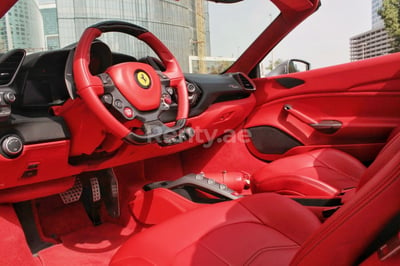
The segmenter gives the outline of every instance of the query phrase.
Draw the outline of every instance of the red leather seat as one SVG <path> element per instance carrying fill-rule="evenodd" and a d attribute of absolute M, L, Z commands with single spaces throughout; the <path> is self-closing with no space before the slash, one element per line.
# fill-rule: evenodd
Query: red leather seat
<path fill-rule="evenodd" d="M 384 148 L 373 163 L 364 173 L 354 196 L 326 221 L 321 225 L 317 218 L 306 208 L 281 195 L 265 193 L 257 194 L 233 201 L 210 205 L 182 214 L 133 236 L 120 248 L 111 260 L 111 265 L 279 265 L 354 265 L 378 234 L 400 211 L 400 198 L 397 194 L 400 190 L 400 134 L 397 134 Z M 398 263 L 400 256 L 395 256 Z"/>
<path fill-rule="evenodd" d="M 360 179 L 366 170 L 366 168 L 359 160 L 348 154 L 339 150 L 328 148 L 314 150 L 301 154 L 285 157 L 272 162 L 254 173 L 251 179 L 251 188 L 253 193 L 268 192 L 275 192 L 280 194 L 302 196 L 334 196 L 339 195 L 342 191 L 359 186 Z M 400 126 L 398 126 L 392 132 L 388 139 L 388 143 L 395 137 L 400 135 Z"/>
<path fill-rule="evenodd" d="M 301 208 L 297 203 L 285 197 L 271 193 L 265 193 L 243 198 L 238 201 L 230 201 L 195 210 L 160 224 L 129 239 L 120 249 L 113 259 L 111 265 L 216 265 L 220 264 L 231 265 L 245 265 L 251 262 L 268 261 L 273 260 L 276 264 L 287 265 L 306 239 L 310 235 L 320 227 L 320 223 L 316 216 L 306 209 Z M 298 224 L 302 224 L 301 230 L 295 230 L 286 232 L 288 228 L 294 228 Z"/>
<path fill-rule="evenodd" d="M 282 194 L 305 196 L 331 196 L 339 194 L 344 189 L 358 186 L 361 175 L 365 172 L 366 167 L 355 158 L 348 154 L 338 150 L 326 148 L 310 151 L 305 153 L 287 157 L 274 161 L 253 174 L 251 181 L 252 193 L 267 192 L 276 192 Z"/>

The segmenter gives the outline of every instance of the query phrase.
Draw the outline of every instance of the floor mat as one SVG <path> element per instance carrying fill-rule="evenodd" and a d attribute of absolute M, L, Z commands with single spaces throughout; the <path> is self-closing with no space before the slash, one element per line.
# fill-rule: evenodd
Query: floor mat
<path fill-rule="evenodd" d="M 62 244 L 55 245 L 39 252 L 38 256 L 43 265 L 55 265 L 59 266 L 64 265 L 94 265 L 99 266 L 108 264 L 112 256 L 116 251 L 127 239 L 134 232 L 134 227 L 123 227 L 119 225 L 108 223 L 106 223 L 99 226 L 88 227 L 72 233 L 62 236 L 61 235 Z"/>
<path fill-rule="evenodd" d="M 81 228 L 85 228 L 91 226 L 92 224 L 81 202 L 77 202 L 66 205 L 63 203 L 59 195 L 55 195 L 44 198 L 38 199 L 35 202 L 35 210 L 37 213 L 37 222 L 45 237 L 59 240 L 61 235 L 65 235 L 78 230 Z"/>

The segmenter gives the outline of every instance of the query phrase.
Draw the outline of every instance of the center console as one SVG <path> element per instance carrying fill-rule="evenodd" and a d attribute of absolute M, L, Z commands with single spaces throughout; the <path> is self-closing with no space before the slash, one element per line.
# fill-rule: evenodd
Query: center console
<path fill-rule="evenodd" d="M 236 172 L 228 172 L 224 171 L 217 173 L 207 173 L 189 174 L 172 181 L 161 181 L 148 184 L 144 186 L 142 190 L 138 191 L 134 200 L 130 203 L 130 207 L 135 218 L 142 223 L 151 225 L 159 223 L 176 215 L 208 204 L 237 199 L 247 194 L 250 194 L 249 177 L 248 173 Z"/>
<path fill-rule="evenodd" d="M 250 188 L 250 178 L 249 174 L 241 172 L 228 172 L 224 171 L 215 173 L 207 173 L 189 174 L 172 181 L 160 181 L 148 184 L 136 193 L 135 198 L 130 204 L 131 211 L 136 220 L 144 224 L 151 225 L 157 224 L 171 218 L 176 215 L 210 204 L 237 199 L 252 194 Z M 302 205 L 308 208 L 322 221 L 331 216 L 343 203 L 347 199 L 351 197 L 353 190 L 348 190 L 338 195 L 325 197 L 319 196 L 305 196 L 285 195 Z"/>

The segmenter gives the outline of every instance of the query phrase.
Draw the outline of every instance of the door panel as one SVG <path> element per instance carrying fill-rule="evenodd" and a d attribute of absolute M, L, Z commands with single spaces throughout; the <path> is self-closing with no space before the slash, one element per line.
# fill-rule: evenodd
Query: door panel
<path fill-rule="evenodd" d="M 270 78 L 264 78 L 255 80 L 257 88 L 256 96 L 257 100 L 257 107 L 249 118 L 245 126 L 251 134 L 257 127 L 257 133 L 248 144 L 249 149 L 258 157 L 265 160 L 273 160 L 283 156 L 320 147 L 331 147 L 338 148 L 350 153 L 364 161 L 372 161 L 376 154 L 386 141 L 391 131 L 400 124 L 400 54 L 393 54 L 387 56 L 320 69 Z M 272 128 L 284 135 L 288 136 L 287 140 L 293 144 L 293 139 L 300 144 L 290 146 L 284 139 L 277 139 L 268 134 L 260 134 L 265 128 Z M 304 81 L 304 83 L 299 82 L 297 86 L 289 86 L 281 80 L 288 77 Z M 268 146 L 274 146 L 271 150 L 280 152 L 269 152 Z"/>

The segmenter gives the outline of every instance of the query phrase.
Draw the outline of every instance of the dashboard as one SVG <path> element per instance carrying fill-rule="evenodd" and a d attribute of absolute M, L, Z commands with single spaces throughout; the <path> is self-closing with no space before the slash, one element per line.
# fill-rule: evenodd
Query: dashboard
<path fill-rule="evenodd" d="M 203 133 L 207 130 L 214 132 L 212 136 L 217 137 L 241 124 L 255 105 L 253 93 L 255 86 L 249 78 L 242 73 L 228 73 L 219 75 L 197 74 L 185 74 L 190 106 L 188 123 L 197 133 L 193 139 L 180 144 L 168 147 L 162 147 L 155 143 L 147 145 L 130 145 L 105 133 L 102 126 L 91 113 L 87 111 L 75 90 L 72 71 L 72 61 L 75 45 L 63 49 L 30 54 L 26 55 L 24 50 L 13 50 L 0 56 L 0 168 L 4 170 L 0 179 L 0 188 L 7 188 L 30 184 L 72 176 L 84 171 L 102 169 L 149 158 L 178 152 L 211 140 Z M 163 65 L 158 59 L 151 57 L 137 59 L 133 56 L 111 52 L 107 45 L 99 41 L 95 41 L 91 48 L 90 70 L 93 76 L 102 73 L 110 66 L 125 62 L 142 62 L 150 65 L 160 74 L 163 70 Z M 165 88 L 171 100 L 170 108 L 160 113 L 160 120 L 167 123 L 175 120 L 177 109 L 177 97 L 175 88 Z M 135 121 L 122 121 L 129 127 L 134 128 Z"/>

